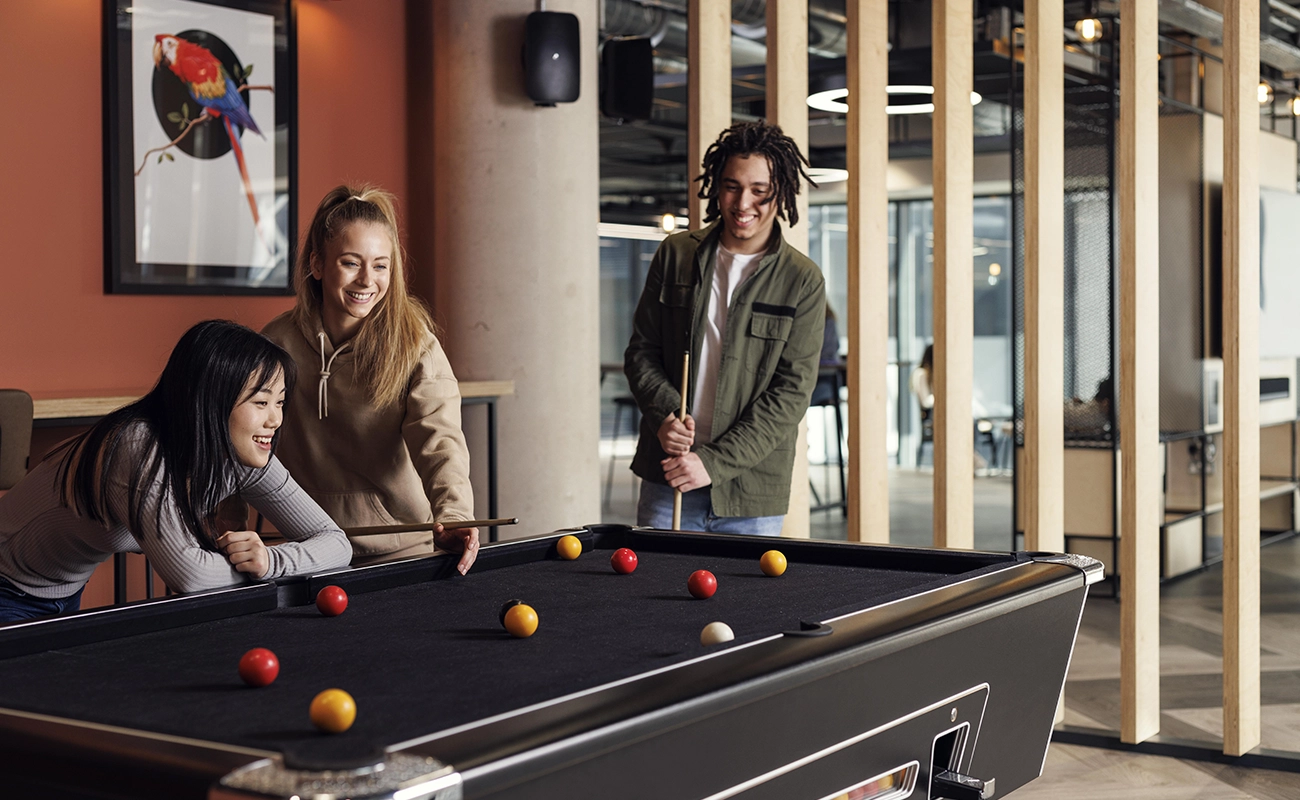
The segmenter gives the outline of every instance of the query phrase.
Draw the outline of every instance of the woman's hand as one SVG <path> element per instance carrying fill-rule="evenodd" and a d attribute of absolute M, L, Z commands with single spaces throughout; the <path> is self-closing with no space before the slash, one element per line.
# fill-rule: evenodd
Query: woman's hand
<path fill-rule="evenodd" d="M 447 529 L 441 524 L 434 524 L 434 543 L 440 549 L 451 552 L 462 552 L 462 557 L 458 563 L 457 569 L 462 575 L 466 574 L 476 559 L 479 548 L 478 528 Z"/>
<path fill-rule="evenodd" d="M 251 575 L 259 579 L 264 577 L 269 569 L 269 553 L 259 534 L 254 531 L 228 531 L 217 538 L 216 543 L 231 564 L 237 571 Z"/>

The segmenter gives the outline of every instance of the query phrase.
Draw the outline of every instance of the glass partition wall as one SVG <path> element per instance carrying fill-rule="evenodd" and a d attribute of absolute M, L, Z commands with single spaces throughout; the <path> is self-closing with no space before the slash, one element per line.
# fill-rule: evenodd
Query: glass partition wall
<path fill-rule="evenodd" d="M 921 449 L 920 407 L 909 388 L 911 372 L 916 369 L 933 337 L 933 299 L 932 278 L 933 208 L 931 200 L 896 201 L 889 204 L 890 269 L 889 274 L 889 371 L 884 377 L 889 386 L 890 408 L 889 453 L 893 463 L 904 468 L 931 464 L 928 438 Z M 1011 329 L 1011 205 L 1009 196 L 977 197 L 974 202 L 974 362 L 973 415 L 978 419 L 1004 421 L 1012 418 Z M 847 352 L 847 213 L 844 205 L 826 205 L 810 208 L 810 254 L 826 273 L 827 297 L 840 324 L 841 353 Z M 1006 464 L 998 462 L 985 441 L 984 455 L 990 462 L 990 470 Z"/>

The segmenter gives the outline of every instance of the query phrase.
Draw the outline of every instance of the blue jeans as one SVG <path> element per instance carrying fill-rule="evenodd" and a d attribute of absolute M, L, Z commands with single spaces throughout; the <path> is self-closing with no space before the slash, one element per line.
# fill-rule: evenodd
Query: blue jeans
<path fill-rule="evenodd" d="M 37 597 L 27 594 L 4 578 L 0 578 L 0 624 L 62 614 L 79 610 L 81 596 L 84 589 L 84 584 L 73 594 L 67 597 L 50 599 Z"/>
<path fill-rule="evenodd" d="M 783 523 L 784 515 L 757 517 L 722 517 L 712 514 L 711 487 L 705 487 L 682 494 L 681 530 L 772 536 L 779 536 Z M 668 486 L 641 480 L 636 522 L 640 526 L 671 530 L 674 499 L 674 490 Z"/>

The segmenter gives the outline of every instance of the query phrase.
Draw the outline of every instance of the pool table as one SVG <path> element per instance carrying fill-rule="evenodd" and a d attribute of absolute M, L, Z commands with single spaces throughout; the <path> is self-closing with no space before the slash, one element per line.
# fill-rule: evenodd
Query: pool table
<path fill-rule="evenodd" d="M 0 627 L 0 765 L 8 796 L 210 798 L 582 798 L 752 800 L 1000 797 L 1040 775 L 1088 586 L 1102 577 L 1099 562 L 1072 556 L 955 551 L 662 531 L 597 525 L 484 547 L 473 570 L 461 577 L 452 556 L 433 557 L 140 603 Z M 357 700 L 357 722 L 341 735 L 317 732 L 307 718 L 311 698 L 326 688 L 343 688 Z M 236 675 L 240 655 L 254 647 L 270 648 L 282 664 L 278 679 L 265 688 L 246 687 Z M 516 639 L 502 629 L 498 613 L 511 598 L 533 605 L 541 622 L 535 635 Z M 327 584 L 344 588 L 350 604 L 341 616 L 325 617 L 310 601 Z M 687 577 L 700 568 L 717 576 L 717 593 L 701 601 L 687 593 Z M 778 578 L 760 572 L 760 555 L 773 547 L 785 553 L 790 567 Z M 699 633 L 711 621 L 727 622 L 736 639 L 705 647 Z M 623 546 L 639 555 L 633 574 L 615 574 L 610 556 Z M 568 533 L 583 541 L 581 557 L 561 560 L 555 542 Z"/>

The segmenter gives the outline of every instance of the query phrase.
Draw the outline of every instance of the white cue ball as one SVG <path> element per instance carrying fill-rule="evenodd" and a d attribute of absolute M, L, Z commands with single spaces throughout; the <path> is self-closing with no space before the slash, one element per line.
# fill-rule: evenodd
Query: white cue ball
<path fill-rule="evenodd" d="M 700 638 L 701 644 L 705 646 L 709 646 L 725 642 L 732 641 L 735 637 L 731 628 L 723 622 L 712 622 L 705 626 L 701 633 Z"/>

